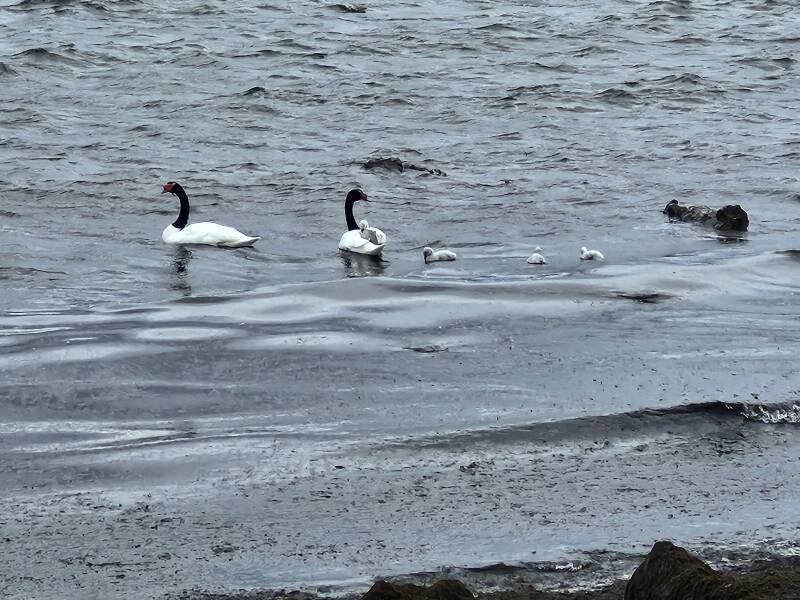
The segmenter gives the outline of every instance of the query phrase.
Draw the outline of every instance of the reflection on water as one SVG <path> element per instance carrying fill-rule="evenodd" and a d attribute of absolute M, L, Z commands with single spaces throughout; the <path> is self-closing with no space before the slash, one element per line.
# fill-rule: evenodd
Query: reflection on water
<path fill-rule="evenodd" d="M 383 275 L 389 263 L 381 257 L 361 255 L 343 252 L 341 252 L 341 257 L 344 268 L 344 273 L 346 277 L 362 277 Z"/>
<path fill-rule="evenodd" d="M 170 289 L 178 291 L 184 296 L 188 296 L 192 295 L 191 278 L 188 268 L 188 264 L 193 255 L 191 250 L 183 246 L 177 246 L 173 255 L 170 270 Z"/>
<path fill-rule="evenodd" d="M 729 231 L 717 231 L 714 239 L 721 244 L 735 244 L 746 243 L 749 241 L 747 232 Z"/>

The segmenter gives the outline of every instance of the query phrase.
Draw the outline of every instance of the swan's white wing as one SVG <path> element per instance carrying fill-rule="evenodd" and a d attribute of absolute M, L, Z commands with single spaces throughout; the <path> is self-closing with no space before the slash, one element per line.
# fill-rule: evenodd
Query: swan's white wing
<path fill-rule="evenodd" d="M 246 235 L 231 227 L 209 222 L 202 222 L 189 225 L 179 230 L 171 226 L 166 228 L 162 237 L 166 243 L 185 244 L 197 244 L 235 247 L 251 245 L 260 238 Z"/>
<path fill-rule="evenodd" d="M 434 252 L 432 256 L 433 261 L 452 261 L 456 260 L 457 256 L 454 252 L 447 250 L 440 250 Z M 429 263 L 431 260 L 429 257 Z"/>
<path fill-rule="evenodd" d="M 385 233 L 381 230 L 377 228 L 373 227 L 368 227 L 367 231 L 370 237 L 370 241 L 377 245 L 385 245 L 387 240 Z"/>
<path fill-rule="evenodd" d="M 360 230 L 351 230 L 344 233 L 341 238 L 339 244 L 339 249 L 356 253 L 370 255 L 379 255 L 383 248 L 383 244 L 373 244 L 370 240 L 363 238 Z"/>
<path fill-rule="evenodd" d="M 352 250 L 364 246 L 370 241 L 361 236 L 361 232 L 358 230 L 351 230 L 344 233 L 341 238 L 339 244 L 339 250 Z"/>

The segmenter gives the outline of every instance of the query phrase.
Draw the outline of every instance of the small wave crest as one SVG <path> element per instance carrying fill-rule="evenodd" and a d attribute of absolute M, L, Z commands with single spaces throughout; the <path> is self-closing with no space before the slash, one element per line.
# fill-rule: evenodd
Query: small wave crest
<path fill-rule="evenodd" d="M 663 416 L 685 414 L 704 414 L 709 416 L 736 417 L 743 417 L 745 420 L 771 424 L 788 423 L 800 423 L 800 406 L 794 403 L 750 403 L 746 402 L 736 403 L 716 401 L 676 406 L 661 410 L 646 410 L 633 413 L 635 415 Z"/>
<path fill-rule="evenodd" d="M 748 420 L 771 424 L 795 424 L 800 423 L 800 406 L 794 403 L 790 404 L 773 404 L 773 405 L 742 403 L 735 404 L 725 404 L 725 407 L 737 413 Z"/>
<path fill-rule="evenodd" d="M 15 58 L 26 60 L 34 64 L 74 64 L 78 61 L 62 54 L 52 51 L 42 47 L 35 47 L 21 52 L 14 55 Z"/>
<path fill-rule="evenodd" d="M 241 95 L 246 96 L 263 96 L 267 94 L 267 90 L 261 86 L 254 86 L 241 93 Z"/>
<path fill-rule="evenodd" d="M 30 278 L 39 278 L 54 279 L 67 275 L 63 272 L 43 270 L 29 267 L 0 267 L 0 280 L 10 280 Z"/>
<path fill-rule="evenodd" d="M 638 99 L 636 94 L 620 88 L 608 88 L 594 95 L 596 99 L 610 103 L 623 104 L 628 104 L 636 102 Z"/>

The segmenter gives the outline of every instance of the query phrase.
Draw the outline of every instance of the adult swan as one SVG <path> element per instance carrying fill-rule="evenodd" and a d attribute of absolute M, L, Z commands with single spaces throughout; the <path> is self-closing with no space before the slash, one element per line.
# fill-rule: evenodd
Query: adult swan
<path fill-rule="evenodd" d="M 372 227 L 366 227 L 362 230 L 353 215 L 353 204 L 360 200 L 369 201 L 367 195 L 359 189 L 353 189 L 347 195 L 345 203 L 345 213 L 348 231 L 343 234 L 339 243 L 339 249 L 359 254 L 375 256 L 380 255 L 386 243 L 386 235 L 379 229 Z"/>
<path fill-rule="evenodd" d="M 180 199 L 180 212 L 177 220 L 165 228 L 162 234 L 162 239 L 165 243 L 174 244 L 199 244 L 233 248 L 251 246 L 261 238 L 257 236 L 247 236 L 234 228 L 210 222 L 195 223 L 187 225 L 190 207 L 187 194 L 179 183 L 173 182 L 168 182 L 163 187 L 162 193 L 173 193 Z"/>

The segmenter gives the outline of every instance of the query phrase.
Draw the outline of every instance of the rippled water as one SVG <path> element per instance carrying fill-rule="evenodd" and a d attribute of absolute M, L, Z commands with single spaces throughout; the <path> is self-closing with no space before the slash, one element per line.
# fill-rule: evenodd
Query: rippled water
<path fill-rule="evenodd" d="M 636 554 L 662 536 L 699 548 L 711 545 L 770 552 L 785 549 L 797 494 L 798 301 L 796 235 L 798 219 L 797 36 L 791 2 L 658 1 L 266 3 L 0 0 L 0 462 L 5 594 L 10 597 L 160 594 L 196 585 L 209 589 L 362 583 L 372 576 L 505 561 L 576 560 L 598 550 Z M 193 202 L 192 219 L 222 221 L 264 238 L 254 249 L 172 248 L 161 243 L 160 232 L 178 214 L 176 198 L 159 193 L 165 180 L 181 181 Z M 339 256 L 344 194 L 358 184 L 374 202 L 356 208 L 390 238 L 382 263 Z M 751 232 L 735 237 L 665 220 L 659 210 L 672 198 L 712 206 L 739 202 L 750 212 Z M 363 162 L 392 155 L 446 173 L 365 171 Z M 423 245 L 447 246 L 460 253 L 457 263 L 424 266 Z M 605 263 L 579 263 L 580 245 L 602 249 Z M 539 244 L 550 264 L 533 268 L 523 260 Z M 608 564 L 588 570 L 590 584 L 611 575 Z"/>

